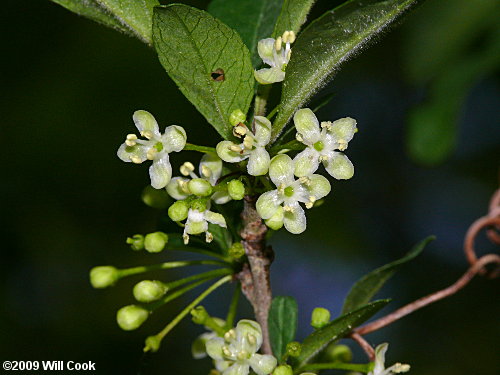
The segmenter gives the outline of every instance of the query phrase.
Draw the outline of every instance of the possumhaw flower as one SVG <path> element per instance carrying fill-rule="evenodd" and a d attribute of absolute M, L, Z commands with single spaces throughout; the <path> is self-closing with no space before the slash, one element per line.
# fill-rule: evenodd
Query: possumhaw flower
<path fill-rule="evenodd" d="M 249 129 L 242 123 L 235 125 L 234 134 L 243 138 L 242 144 L 236 144 L 230 141 L 223 141 L 218 144 L 216 148 L 218 156 L 223 160 L 229 163 L 236 163 L 248 159 L 247 169 L 249 174 L 254 176 L 258 176 L 266 174 L 268 170 L 270 161 L 270 157 L 268 152 L 265 148 L 270 141 L 271 135 L 271 122 L 265 117 L 259 116 L 255 116 L 253 123 L 253 130 Z"/>
<path fill-rule="evenodd" d="M 407 372 L 410 370 L 410 365 L 406 364 L 397 363 L 390 367 L 386 369 L 385 366 L 385 354 L 388 348 L 388 343 L 384 343 L 377 346 L 375 350 L 375 364 L 373 370 L 367 374 L 370 375 L 386 375 L 397 374 Z"/>
<path fill-rule="evenodd" d="M 147 160 L 151 160 L 152 164 L 149 171 L 152 186 L 157 189 L 163 188 L 170 182 L 172 171 L 168 153 L 181 151 L 184 147 L 187 139 L 185 130 L 181 127 L 176 125 L 167 126 L 163 134 L 160 133 L 158 125 L 155 119 L 149 112 L 143 110 L 139 110 L 133 113 L 133 119 L 136 126 L 140 133 L 146 140 L 140 139 L 134 134 L 128 134 L 125 141 L 119 148 L 117 152 L 118 157 L 123 161 L 139 164 Z"/>
<path fill-rule="evenodd" d="M 331 187 L 329 181 L 323 176 L 316 174 L 311 174 L 307 176 L 303 176 L 296 180 L 294 176 L 295 164 L 293 160 L 286 154 L 281 154 L 276 156 L 271 160 L 269 170 L 269 175 L 273 183 L 274 183 L 278 189 L 266 192 L 259 197 L 256 203 L 256 207 L 259 214 L 271 228 L 276 229 L 283 224 L 288 231 L 294 234 L 302 233 L 306 228 L 306 218 L 304 210 L 299 204 L 300 202 L 305 203 L 307 208 L 311 208 L 316 200 L 320 199 L 329 194 Z"/>
<path fill-rule="evenodd" d="M 353 137 L 356 131 L 356 121 L 348 117 L 337 120 L 333 122 L 321 122 L 321 126 L 313 112 L 308 107 L 297 111 L 294 116 L 294 121 L 297 132 L 297 140 L 308 146 L 294 158 L 295 162 L 295 175 L 299 177 L 308 175 L 315 172 L 318 168 L 321 161 L 325 168 L 330 175 L 337 179 L 348 179 L 352 177 L 354 173 L 354 167 L 350 160 L 342 153 L 334 150 L 343 151 L 347 149 L 348 143 Z"/>
<path fill-rule="evenodd" d="M 221 214 L 213 212 L 209 210 L 209 201 L 205 209 L 196 207 L 189 209 L 187 219 L 184 228 L 183 236 L 184 244 L 188 245 L 189 241 L 189 235 L 195 235 L 205 233 L 206 237 L 206 242 L 210 242 L 214 239 L 212 233 L 208 231 L 208 223 L 211 223 L 226 228 L 226 223 L 225 219 Z"/>
<path fill-rule="evenodd" d="M 282 36 L 278 37 L 277 39 L 269 38 L 263 39 L 258 42 L 258 53 L 264 63 L 270 66 L 270 68 L 264 68 L 253 72 L 257 81 L 262 84 L 270 84 L 283 81 L 285 77 L 285 71 L 292 52 L 290 46 L 295 40 L 295 33 L 292 31 L 285 31 Z M 283 43 L 286 46 L 283 48 Z"/>
<path fill-rule="evenodd" d="M 277 359 L 270 355 L 262 355 L 257 353 L 262 344 L 262 333 L 260 325 L 257 322 L 249 320 L 240 320 L 235 329 L 230 330 L 222 337 L 212 338 L 206 342 L 206 347 L 207 353 L 215 362 L 217 370 L 222 372 L 223 375 L 248 375 L 250 372 L 250 368 L 258 375 L 269 375 L 277 365 Z"/>

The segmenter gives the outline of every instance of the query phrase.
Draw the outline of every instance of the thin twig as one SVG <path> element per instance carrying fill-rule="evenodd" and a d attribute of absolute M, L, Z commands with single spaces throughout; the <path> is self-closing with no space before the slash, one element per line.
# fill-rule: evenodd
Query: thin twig
<path fill-rule="evenodd" d="M 365 352 L 370 360 L 370 361 L 374 361 L 375 359 L 375 352 L 373 348 L 359 333 L 353 332 L 350 336 L 353 340 L 357 342 L 359 345 Z"/>

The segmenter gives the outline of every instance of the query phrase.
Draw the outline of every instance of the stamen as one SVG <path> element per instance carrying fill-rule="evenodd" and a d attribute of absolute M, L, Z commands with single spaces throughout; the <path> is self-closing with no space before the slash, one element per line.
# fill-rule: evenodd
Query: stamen
<path fill-rule="evenodd" d="M 305 176 L 301 177 L 298 180 L 300 183 L 305 185 L 308 186 L 311 184 L 311 179 L 309 177 Z"/>
<path fill-rule="evenodd" d="M 206 239 L 205 239 L 207 243 L 211 243 L 213 241 L 213 237 L 212 233 L 211 233 L 207 231 L 206 234 Z"/>
<path fill-rule="evenodd" d="M 193 164 L 190 162 L 185 162 L 180 168 L 180 170 L 181 174 L 185 176 L 189 176 L 191 172 L 193 172 L 195 168 Z"/>
<path fill-rule="evenodd" d="M 140 158 L 137 156 L 131 156 L 130 159 L 133 163 L 137 164 L 141 164 L 142 162 L 141 158 Z"/>
<path fill-rule="evenodd" d="M 152 147 L 154 148 L 150 148 L 147 152 L 147 156 L 146 154 L 148 160 L 153 160 L 155 156 L 158 152 L 156 148 Z"/>
<path fill-rule="evenodd" d="M 294 43 L 296 39 L 296 35 L 295 35 L 294 31 L 289 31 L 288 38 L 288 43 L 292 44 Z"/>
<path fill-rule="evenodd" d="M 293 213 L 296 210 L 292 207 L 287 205 L 286 204 L 283 208 L 284 211 L 287 212 Z"/>
<path fill-rule="evenodd" d="M 324 128 L 325 128 L 329 131 L 331 130 L 332 126 L 332 122 L 328 121 L 324 121 L 326 122 L 321 122 L 321 127 Z"/>
<path fill-rule="evenodd" d="M 222 349 L 223 354 L 227 357 L 231 357 L 231 353 L 232 354 L 228 347 L 226 346 L 225 345 Z"/>
<path fill-rule="evenodd" d="M 243 136 L 245 136 L 248 130 L 246 126 L 242 123 L 240 123 L 233 127 L 233 135 L 236 137 L 240 138 Z"/>
<path fill-rule="evenodd" d="M 204 177 L 209 178 L 212 174 L 212 170 L 208 167 L 206 165 L 202 165 L 201 168 L 201 172 Z"/>
<path fill-rule="evenodd" d="M 188 181 L 184 180 L 177 180 L 178 182 L 178 184 L 181 190 L 182 191 L 187 194 L 191 194 L 191 193 L 188 186 Z"/>
<path fill-rule="evenodd" d="M 183 237 L 184 246 L 185 244 L 186 246 L 189 242 L 189 235 L 187 234 L 183 234 L 182 238 Z"/>
<path fill-rule="evenodd" d="M 338 145 L 338 150 L 343 151 L 347 149 L 348 143 L 346 140 L 342 139 L 341 139 L 337 141 Z"/>
<path fill-rule="evenodd" d="M 241 153 L 242 153 L 243 150 L 242 150 L 240 146 L 236 145 L 232 145 L 229 147 L 230 151 Z"/>
<path fill-rule="evenodd" d="M 314 203 L 316 202 L 316 198 L 313 196 L 309 196 L 309 202 L 306 202 L 305 206 L 309 209 L 313 207 Z"/>
<path fill-rule="evenodd" d="M 406 364 L 396 363 L 388 369 L 386 369 L 394 373 L 401 373 L 408 372 L 410 369 L 410 365 Z"/>
<path fill-rule="evenodd" d="M 275 46 L 274 46 L 276 51 L 280 51 L 282 47 L 282 37 L 278 37 L 275 42 Z"/>
<path fill-rule="evenodd" d="M 138 143 L 134 141 L 138 140 L 137 139 L 137 136 L 134 134 L 128 134 L 125 142 L 127 146 L 134 146 Z"/>
<path fill-rule="evenodd" d="M 152 139 L 153 137 L 153 133 L 150 131 L 143 131 L 142 130 L 141 135 L 144 137 L 148 139 Z"/>
<path fill-rule="evenodd" d="M 320 162 L 328 161 L 328 156 L 324 155 L 320 155 L 318 159 L 319 159 Z"/>
<path fill-rule="evenodd" d="M 237 359 L 241 361 L 249 358 L 249 353 L 247 351 L 243 350 L 241 351 L 237 354 Z"/>
<path fill-rule="evenodd" d="M 253 137 L 251 137 L 247 135 L 248 136 L 245 136 L 243 144 L 246 150 L 247 149 L 252 149 L 254 142 L 254 141 Z"/>
<path fill-rule="evenodd" d="M 130 140 L 126 140 L 125 143 L 127 146 L 131 147 L 136 145 L 137 143 L 134 141 Z"/>
<path fill-rule="evenodd" d="M 278 186 L 278 190 L 277 188 L 279 194 L 284 194 L 284 193 L 286 186 L 284 184 L 280 184 L 280 186 Z"/>
<path fill-rule="evenodd" d="M 252 345 L 255 345 L 257 341 L 255 336 L 251 334 L 248 334 L 247 337 L 248 342 Z"/>
<path fill-rule="evenodd" d="M 301 142 L 305 141 L 304 140 L 301 134 L 300 133 L 296 133 L 296 137 L 297 141 Z"/>
<path fill-rule="evenodd" d="M 225 333 L 224 336 L 225 341 L 229 342 L 234 339 L 236 338 L 236 333 L 234 329 L 231 329 Z"/>

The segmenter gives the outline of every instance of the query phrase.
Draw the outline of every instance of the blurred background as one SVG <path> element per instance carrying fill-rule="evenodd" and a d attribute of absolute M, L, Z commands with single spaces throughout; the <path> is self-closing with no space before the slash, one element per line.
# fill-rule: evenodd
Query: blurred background
<path fill-rule="evenodd" d="M 180 299 L 156 313 L 143 327 L 131 333 L 121 331 L 115 323 L 116 309 L 132 302 L 131 288 L 138 279 L 125 280 L 109 290 L 93 290 L 88 282 L 88 270 L 95 265 L 113 264 L 122 267 L 154 263 L 174 258 L 171 254 L 152 255 L 132 252 L 124 241 L 129 234 L 154 232 L 166 214 L 142 204 L 140 195 L 148 180 L 146 167 L 122 163 L 114 154 L 127 133 L 135 131 L 131 116 L 136 108 L 151 111 L 163 126 L 176 123 L 185 127 L 191 142 L 215 147 L 219 137 L 181 94 L 162 69 L 153 51 L 139 42 L 73 14 L 47 1 L 7 1 L 2 4 L 3 57 L 1 61 L 2 111 L 2 251 L 0 293 L 0 359 L 95 361 L 99 373 L 204 375 L 211 368 L 209 360 L 193 361 L 190 356 L 190 343 L 203 330 L 186 319 L 168 336 L 157 354 L 142 355 L 143 338 L 160 330 L 193 295 Z M 350 286 L 366 272 L 404 255 L 416 242 L 433 233 L 437 236 L 420 257 L 399 271 L 378 296 L 394 298 L 383 314 L 454 282 L 468 268 L 461 248 L 467 226 L 487 211 L 488 200 L 498 185 L 500 152 L 499 70 L 500 50 L 499 3 L 494 0 L 428 0 L 399 26 L 345 67 L 319 97 L 333 92 L 334 98 L 318 113 L 319 120 L 332 120 L 346 116 L 356 117 L 360 130 L 346 152 L 356 167 L 355 179 L 332 183 L 332 194 L 321 207 L 308 212 L 308 230 L 298 238 L 283 231 L 272 238 L 277 256 L 272 268 L 274 295 L 291 295 L 299 301 L 299 340 L 310 332 L 309 321 L 312 308 L 323 305 L 337 315 Z M 412 374 L 497 374 L 500 368 L 498 348 L 499 326 L 498 282 L 477 278 L 464 291 L 366 337 L 373 345 L 389 341 L 388 363 L 399 361 L 412 364 Z M 231 291 L 229 287 L 211 296 L 205 306 L 214 314 L 224 315 Z M 333 2 L 319 0 L 311 18 L 331 8 Z M 240 317 L 252 317 L 246 301 L 241 306 Z M 477 244 L 481 251 L 495 251 L 486 240 Z M 354 344 L 355 363 L 366 360 Z M 173 155 L 174 168 L 183 162 L 183 156 Z M 195 6 L 206 9 L 206 2 L 191 2 Z M 173 279 L 184 273 L 175 271 L 166 277 Z"/>

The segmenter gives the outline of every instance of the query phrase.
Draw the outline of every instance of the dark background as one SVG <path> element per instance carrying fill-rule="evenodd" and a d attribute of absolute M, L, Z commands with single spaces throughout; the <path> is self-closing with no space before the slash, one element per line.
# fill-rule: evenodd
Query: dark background
<path fill-rule="evenodd" d="M 122 332 L 115 323 L 115 310 L 132 302 L 131 288 L 137 279 L 126 280 L 112 289 L 93 291 L 88 282 L 88 270 L 95 265 L 112 264 L 122 267 L 152 263 L 174 258 L 171 254 L 151 255 L 132 252 L 124 242 L 129 234 L 153 232 L 164 213 L 143 205 L 139 196 L 148 181 L 147 167 L 122 163 L 114 153 L 126 134 L 134 130 L 131 114 L 137 109 L 148 109 L 163 125 L 178 124 L 186 128 L 190 142 L 214 146 L 219 138 L 176 88 L 158 62 L 154 52 L 137 41 L 78 17 L 47 1 L 2 3 L 3 52 L 1 61 L 2 99 L 2 220 L 0 276 L 0 359 L 5 360 L 70 360 L 95 362 L 100 374 L 207 374 L 211 362 L 191 360 L 189 344 L 202 330 L 187 319 L 166 338 L 158 354 L 142 355 L 143 338 L 160 330 L 189 299 L 181 299 L 158 312 L 140 329 L 132 333 Z M 499 29 L 491 21 L 499 6 L 494 1 L 430 0 L 400 26 L 345 67 L 326 90 L 336 97 L 318 113 L 321 121 L 350 116 L 357 119 L 360 130 L 346 152 L 356 167 L 355 179 L 332 183 L 332 193 L 321 207 L 308 212 L 308 230 L 297 238 L 282 230 L 273 240 L 277 256 L 273 269 L 274 295 L 293 295 L 299 302 L 300 324 L 299 339 L 309 333 L 308 322 L 313 307 L 324 306 L 337 315 L 348 289 L 361 275 L 404 254 L 413 244 L 432 233 L 438 237 L 416 261 L 404 267 L 379 295 L 394 298 L 384 313 L 454 282 L 468 268 L 461 249 L 465 231 L 474 220 L 486 213 L 489 198 L 498 185 L 500 131 L 498 63 L 474 64 L 487 51 L 499 55 L 490 39 Z M 412 374 L 499 374 L 498 345 L 499 324 L 498 282 L 477 278 L 463 291 L 366 338 L 373 344 L 390 341 L 388 364 L 398 361 L 412 364 Z M 456 147 L 438 163 L 407 152 L 409 114 L 430 103 L 436 108 L 453 107 L 452 133 L 457 135 Z M 475 69 L 465 67 L 459 76 L 470 80 L 460 88 L 458 104 L 449 103 L 447 95 L 432 96 L 433 87 L 443 85 L 453 98 L 458 89 L 439 80 L 467 60 Z M 229 301 L 229 287 L 212 296 L 206 306 L 215 314 L 222 315 Z M 332 5 L 320 0 L 313 14 L 317 16 Z M 351 343 L 358 362 L 366 361 L 363 354 Z M 495 250 L 485 241 L 478 244 L 482 252 Z M 239 317 L 251 317 L 245 301 Z M 425 134 L 432 142 L 434 126 L 428 126 Z M 183 162 L 183 156 L 173 155 L 174 166 Z M 171 280 L 182 272 L 172 272 Z M 191 3 L 203 8 L 206 3 Z"/>

